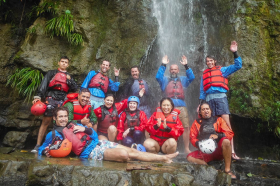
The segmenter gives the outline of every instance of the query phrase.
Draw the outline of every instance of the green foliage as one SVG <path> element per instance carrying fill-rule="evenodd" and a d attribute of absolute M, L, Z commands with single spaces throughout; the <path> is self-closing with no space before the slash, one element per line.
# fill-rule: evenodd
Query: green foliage
<path fill-rule="evenodd" d="M 37 6 L 33 6 L 33 7 L 29 15 L 28 14 L 29 18 L 30 18 L 34 16 L 34 14 L 37 18 L 38 17 L 46 13 L 49 13 L 54 15 L 57 14 L 58 11 L 57 4 L 56 2 L 43 2 Z"/>
<path fill-rule="evenodd" d="M 6 0 L 0 0 L 0 7 L 3 1 L 5 4 Z"/>
<path fill-rule="evenodd" d="M 6 85 L 9 85 L 16 90 L 19 94 L 20 95 L 26 97 L 25 100 L 26 101 L 31 101 L 36 91 L 40 85 L 43 78 L 43 74 L 38 70 L 32 69 L 28 67 L 27 68 L 19 69 L 16 70 L 14 74 L 13 74 L 8 77 L 8 80 Z"/>

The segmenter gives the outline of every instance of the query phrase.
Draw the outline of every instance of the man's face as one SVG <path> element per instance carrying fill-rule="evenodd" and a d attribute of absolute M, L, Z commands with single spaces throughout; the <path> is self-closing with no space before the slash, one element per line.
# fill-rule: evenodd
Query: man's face
<path fill-rule="evenodd" d="M 139 103 L 132 101 L 130 101 L 129 104 L 129 110 L 131 111 L 135 111 L 137 108 L 137 104 Z"/>
<path fill-rule="evenodd" d="M 172 77 L 176 78 L 178 73 L 179 73 L 179 69 L 178 65 L 171 65 L 170 68 L 170 73 L 171 77 Z"/>
<path fill-rule="evenodd" d="M 101 71 L 101 72 L 106 73 L 110 68 L 110 62 L 106 61 L 103 61 L 100 67 Z"/>
<path fill-rule="evenodd" d="M 69 65 L 69 60 L 68 59 L 64 59 L 62 58 L 58 63 L 60 69 L 62 70 L 66 70 Z"/>
<path fill-rule="evenodd" d="M 52 118 L 56 121 L 56 125 L 58 126 L 62 126 L 63 127 L 67 125 L 68 121 L 68 116 L 67 111 L 61 110 L 62 111 L 58 111 L 56 119 L 55 117 Z"/>
<path fill-rule="evenodd" d="M 138 68 L 132 68 L 131 71 L 131 75 L 133 78 L 134 79 L 139 79 L 139 72 Z"/>
<path fill-rule="evenodd" d="M 83 107 L 89 103 L 91 94 L 88 92 L 82 92 L 82 93 L 78 95 L 78 100 L 80 105 Z"/>
<path fill-rule="evenodd" d="M 211 112 L 210 108 L 208 104 L 204 104 L 201 106 L 201 110 L 200 113 L 202 117 L 202 118 L 207 119 L 211 117 Z"/>
<path fill-rule="evenodd" d="M 210 58 L 206 58 L 206 63 L 208 67 L 208 68 L 212 69 L 211 68 L 215 67 L 216 63 L 216 61 L 214 59 Z"/>

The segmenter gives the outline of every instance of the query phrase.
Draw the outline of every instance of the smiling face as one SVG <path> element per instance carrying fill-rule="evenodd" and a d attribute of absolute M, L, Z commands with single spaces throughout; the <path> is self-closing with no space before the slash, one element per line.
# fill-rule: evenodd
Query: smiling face
<path fill-rule="evenodd" d="M 100 69 L 102 73 L 106 73 L 110 68 L 110 62 L 108 61 L 103 61 L 101 65 L 100 64 Z"/>
<path fill-rule="evenodd" d="M 138 103 L 133 101 L 130 101 L 128 105 L 129 107 L 130 112 L 131 111 L 135 111 L 137 108 Z"/>
<path fill-rule="evenodd" d="M 161 105 L 161 109 L 162 111 L 165 115 L 170 114 L 173 108 L 173 107 L 169 100 L 164 100 Z"/>
<path fill-rule="evenodd" d="M 208 58 L 207 56 L 206 61 L 206 65 L 209 66 L 207 67 L 211 69 L 212 68 L 216 66 L 216 61 L 212 58 Z"/>
<path fill-rule="evenodd" d="M 171 78 L 172 77 L 176 78 L 178 73 L 179 73 L 179 69 L 178 65 L 171 65 L 170 68 L 169 72 L 170 71 Z"/>
<path fill-rule="evenodd" d="M 202 118 L 207 119 L 211 117 L 211 110 L 208 104 L 204 104 L 200 106 L 202 107 L 201 108 L 200 113 Z"/>
<path fill-rule="evenodd" d="M 111 108 L 114 102 L 114 98 L 111 96 L 109 96 L 104 99 L 104 104 L 107 108 Z"/>
<path fill-rule="evenodd" d="M 83 107 L 89 103 L 91 94 L 88 92 L 81 92 L 78 96 L 78 100 L 80 105 Z"/>
<path fill-rule="evenodd" d="M 131 75 L 133 78 L 134 79 L 139 79 L 139 73 L 140 73 L 138 69 L 139 68 L 132 68 L 131 71 Z"/>
<path fill-rule="evenodd" d="M 58 62 L 59 68 L 64 71 L 65 71 L 69 65 L 69 60 L 67 59 L 63 59 L 63 58 Z"/>
<path fill-rule="evenodd" d="M 53 118 L 55 121 L 57 126 L 61 126 L 63 127 L 67 125 L 68 121 L 68 115 L 67 111 L 63 110 L 61 110 L 57 112 L 57 117 L 53 117 Z"/>

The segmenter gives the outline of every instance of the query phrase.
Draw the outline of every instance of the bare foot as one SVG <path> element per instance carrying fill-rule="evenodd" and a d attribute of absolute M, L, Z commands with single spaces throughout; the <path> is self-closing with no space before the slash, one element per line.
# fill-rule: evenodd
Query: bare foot
<path fill-rule="evenodd" d="M 192 151 L 189 150 L 191 149 L 185 149 L 185 153 L 188 154 L 192 152 Z"/>
<path fill-rule="evenodd" d="M 166 159 L 166 160 L 163 161 L 166 163 L 172 163 L 173 162 L 172 159 L 176 157 L 179 153 L 178 151 L 172 154 L 164 155 Z"/>
<path fill-rule="evenodd" d="M 232 153 L 232 159 L 236 160 L 240 160 L 240 156 L 239 158 L 235 153 Z"/>

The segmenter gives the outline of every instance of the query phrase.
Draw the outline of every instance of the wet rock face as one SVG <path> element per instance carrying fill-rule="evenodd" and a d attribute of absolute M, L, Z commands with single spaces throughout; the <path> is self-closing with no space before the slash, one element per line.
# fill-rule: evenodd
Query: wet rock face
<path fill-rule="evenodd" d="M 26 139 L 29 134 L 28 132 L 9 131 L 5 136 L 3 142 L 3 144 L 9 146 L 19 148 L 24 148 Z"/>

